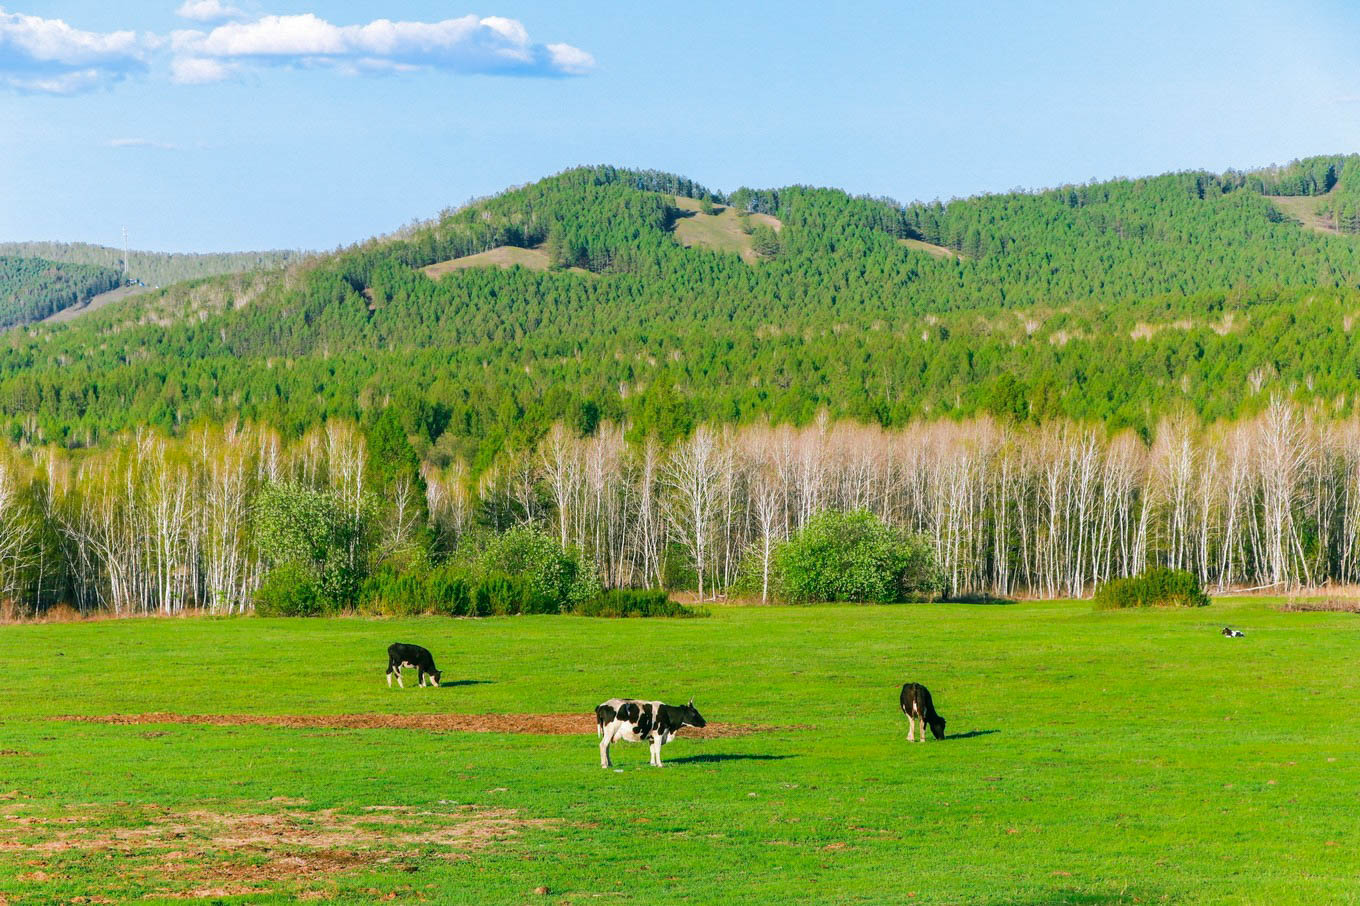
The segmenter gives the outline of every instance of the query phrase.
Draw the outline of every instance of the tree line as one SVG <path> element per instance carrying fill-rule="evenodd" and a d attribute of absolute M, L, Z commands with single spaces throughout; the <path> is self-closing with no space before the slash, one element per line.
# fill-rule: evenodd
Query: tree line
<path fill-rule="evenodd" d="M 71 454 L 56 447 L 0 450 L 0 596 L 27 610 L 65 600 L 85 611 L 168 614 L 196 606 L 227 614 L 248 610 L 273 571 L 303 569 L 324 595 L 351 601 L 365 576 L 427 569 L 430 563 L 477 561 L 505 533 L 535 526 L 604 587 L 693 589 L 701 599 L 732 593 L 767 600 L 783 593 L 774 573 L 781 545 L 824 512 L 862 512 L 927 543 L 948 594 L 1082 596 L 1103 582 L 1160 566 L 1192 572 L 1208 587 L 1286 589 L 1297 585 L 1355 581 L 1360 571 L 1360 422 L 1278 400 L 1253 419 L 1205 425 L 1185 416 L 1164 419 L 1150 444 L 1134 434 L 1063 421 L 1021 426 L 989 418 L 918 423 L 895 429 L 821 417 L 810 425 L 704 425 L 670 444 L 629 442 L 622 427 L 604 422 L 586 436 L 559 422 L 534 446 L 505 452 L 478 477 L 459 459 L 441 467 L 419 462 L 391 412 L 368 429 L 336 421 L 292 441 L 265 427 L 198 428 L 177 439 L 142 430 L 94 453 Z"/>

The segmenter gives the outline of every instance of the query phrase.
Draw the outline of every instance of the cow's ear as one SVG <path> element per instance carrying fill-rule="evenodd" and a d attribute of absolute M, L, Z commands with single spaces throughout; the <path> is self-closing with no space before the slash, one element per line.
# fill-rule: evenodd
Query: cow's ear
<path fill-rule="evenodd" d="M 693 708 L 693 704 L 694 700 L 691 696 L 691 698 L 689 701 L 688 707 Z"/>

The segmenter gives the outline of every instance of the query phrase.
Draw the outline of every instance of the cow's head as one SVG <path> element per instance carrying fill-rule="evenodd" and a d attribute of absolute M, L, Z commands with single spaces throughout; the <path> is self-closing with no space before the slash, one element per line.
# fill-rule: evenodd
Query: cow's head
<path fill-rule="evenodd" d="M 937 740 L 941 740 L 945 738 L 945 734 L 946 720 L 937 714 L 934 718 L 929 721 L 929 725 L 933 735 Z"/>
<path fill-rule="evenodd" d="M 436 687 L 440 686 L 441 672 L 437 670 L 430 674 L 433 681 L 434 686 Z"/>
<path fill-rule="evenodd" d="M 697 728 L 701 728 L 706 726 L 706 722 L 694 706 L 692 697 L 689 702 L 685 707 L 685 714 L 683 722 Z"/>

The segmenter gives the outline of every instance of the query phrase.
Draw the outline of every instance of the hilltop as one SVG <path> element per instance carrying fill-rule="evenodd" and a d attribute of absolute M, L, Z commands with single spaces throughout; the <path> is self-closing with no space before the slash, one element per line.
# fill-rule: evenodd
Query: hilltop
<path fill-rule="evenodd" d="M 1066 417 L 1147 431 L 1163 413 L 1191 410 L 1210 420 L 1257 411 L 1272 394 L 1326 401 L 1333 411 L 1352 412 L 1360 385 L 1352 328 L 1360 311 L 1360 239 L 1353 235 L 1360 162 L 1334 155 L 1256 171 L 1188 172 L 911 205 L 808 186 L 717 192 L 678 175 L 604 167 L 577 168 L 481 201 L 411 230 L 269 272 L 197 280 L 121 301 L 66 325 L 28 326 L 0 342 L 0 424 L 16 439 L 86 444 L 142 423 L 174 430 L 196 420 L 257 419 L 294 433 L 332 417 L 367 419 L 393 404 L 423 455 L 439 461 L 457 453 L 482 466 L 505 445 L 532 438 L 561 418 L 588 430 L 601 418 L 627 423 L 636 437 L 681 435 L 703 420 L 808 422 L 819 410 L 889 426 L 918 419 L 986 412 L 1027 421 Z M 1281 198 L 1298 199 L 1332 227 L 1304 226 Z"/>

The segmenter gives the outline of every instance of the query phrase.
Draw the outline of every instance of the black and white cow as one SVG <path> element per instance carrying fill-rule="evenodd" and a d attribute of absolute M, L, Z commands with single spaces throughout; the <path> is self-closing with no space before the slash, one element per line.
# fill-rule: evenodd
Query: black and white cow
<path fill-rule="evenodd" d="M 1221 634 L 1226 637 L 1239 638 L 1244 637 L 1244 633 L 1239 630 L 1232 629 L 1226 626 L 1222 629 Z"/>
<path fill-rule="evenodd" d="M 419 686 L 424 687 L 427 674 L 435 687 L 439 686 L 441 674 L 436 667 L 431 653 L 426 649 L 418 645 L 395 643 L 388 647 L 389 662 L 386 673 L 387 682 L 390 689 L 395 674 L 399 687 L 403 688 L 402 675 L 402 668 L 413 668 L 418 670 Z"/>
<path fill-rule="evenodd" d="M 927 724 L 936 739 L 944 739 L 946 720 L 935 711 L 931 695 L 927 688 L 918 683 L 908 682 L 901 688 L 900 705 L 909 722 L 908 741 L 914 741 L 914 737 L 917 719 L 921 721 L 919 742 L 925 742 Z"/>
<path fill-rule="evenodd" d="M 646 741 L 650 743 L 650 765 L 662 767 L 660 750 L 683 726 L 704 727 L 706 722 L 693 705 L 693 699 L 685 706 L 671 706 L 658 701 L 642 701 L 627 699 L 612 698 L 596 706 L 597 730 L 600 740 L 601 768 L 610 768 L 609 746 L 616 740 L 632 742 Z"/>

